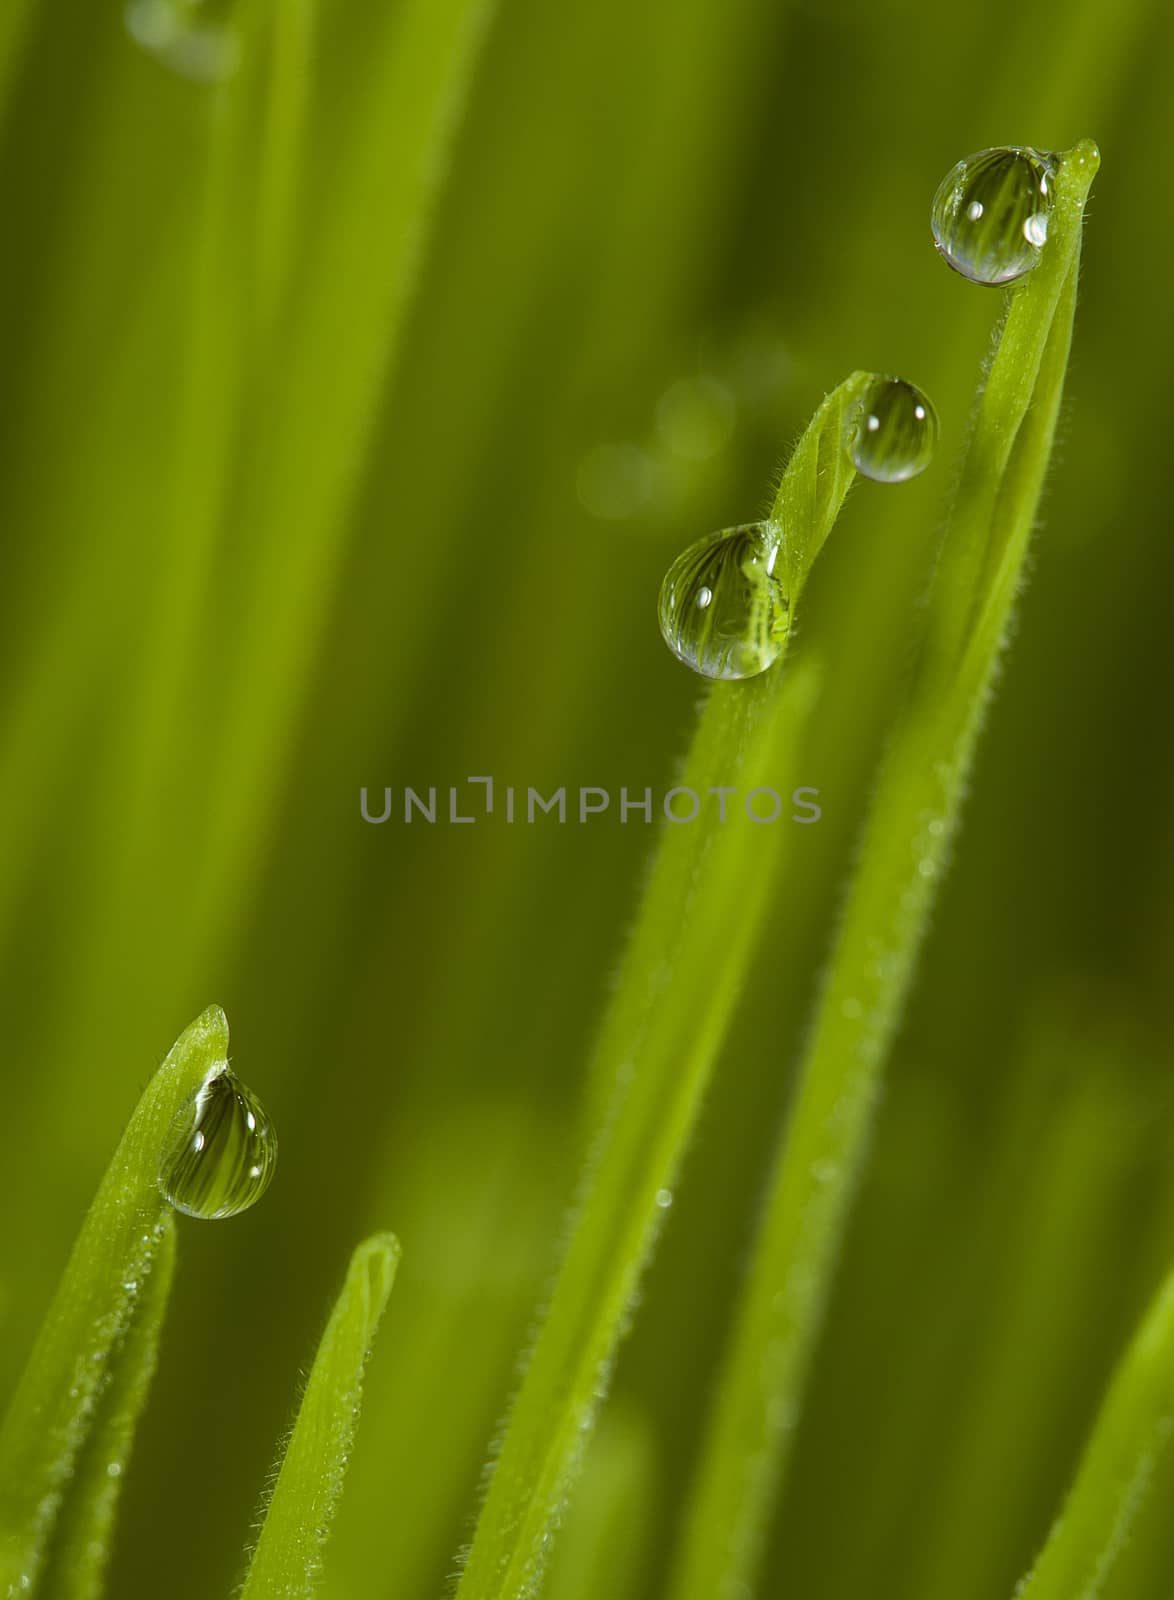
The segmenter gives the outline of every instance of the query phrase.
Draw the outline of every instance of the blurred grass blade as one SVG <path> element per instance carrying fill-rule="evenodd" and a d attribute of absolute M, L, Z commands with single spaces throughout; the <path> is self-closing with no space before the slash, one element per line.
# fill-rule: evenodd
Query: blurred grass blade
<path fill-rule="evenodd" d="M 1019 583 L 1053 441 L 1072 331 L 1084 204 L 1100 158 L 1087 141 L 1062 159 L 1048 248 L 1036 270 L 1015 289 L 983 394 L 931 601 L 926 646 L 912 694 L 885 758 L 856 875 L 802 1068 L 801 1084 L 778 1157 L 747 1290 L 726 1360 L 671 1594 L 675 1600 L 711 1600 L 715 1594 L 754 1592 L 767 1528 L 786 1460 L 845 1222 L 865 1154 L 880 1073 L 899 1018 L 951 836 L 956 826 L 973 753 Z"/>
<path fill-rule="evenodd" d="M 258 314 L 262 344 L 266 344 L 280 321 L 293 264 L 303 199 L 302 192 L 311 97 L 316 0 L 278 0 L 269 7 L 267 19 L 271 56 L 258 199 L 256 263 Z"/>
<path fill-rule="evenodd" d="M 6 5 L 0 11 L 0 117 L 4 115 L 6 101 L 12 81 L 18 71 L 27 35 L 34 15 L 36 0 L 6 0 Z"/>
<path fill-rule="evenodd" d="M 125 1451 L 154 1359 L 150 1350 L 161 1323 L 172 1256 L 172 1213 L 157 1184 L 160 1149 L 174 1116 L 217 1063 L 226 1060 L 228 1033 L 223 1012 L 214 1007 L 204 1013 L 182 1034 L 142 1095 L 89 1212 L 0 1433 L 0 1593 L 32 1591 L 66 1498 L 78 1488 L 77 1467 L 94 1427 L 111 1429 L 110 1440 Z M 90 1526 L 103 1527 L 104 1514 L 84 1473 L 80 1489 L 91 1498 Z M 148 1299 L 153 1273 L 166 1275 Z M 37 1197 L 29 1196 L 30 1211 L 35 1213 Z"/>
<path fill-rule="evenodd" d="M 284 1451 L 241 1595 L 243 1600 L 294 1600 L 315 1593 L 325 1545 L 341 1494 L 349 1455 L 353 1447 L 366 1363 L 393 1285 L 400 1254 L 399 1244 L 391 1234 L 378 1234 L 363 1242 L 353 1254 L 345 1282 L 320 1343 L 294 1426 Z"/>
<path fill-rule="evenodd" d="M 94 1423 L 76 1467 L 49 1548 L 42 1588 L 54 1600 L 97 1600 L 102 1595 L 118 1507 L 138 1420 L 144 1407 L 157 1364 L 159 1344 L 175 1265 L 176 1231 L 172 1217 L 165 1218 L 158 1251 L 106 1389 L 100 1399 Z"/>
<path fill-rule="evenodd" d="M 653 1434 L 647 1418 L 638 1411 L 608 1407 L 587 1450 L 583 1474 L 544 1588 L 544 1600 L 621 1600 L 636 1595 L 653 1530 L 656 1489 L 656 1461 Z"/>
<path fill-rule="evenodd" d="M 1174 1274 L 1167 1279 L 1118 1368 L 1067 1501 L 1032 1572 L 1017 1591 L 1018 1600 L 1098 1600 L 1142 1510 L 1154 1471 L 1174 1432 Z"/>
<path fill-rule="evenodd" d="M 535 1593 L 618 1344 L 741 988 L 782 851 L 795 829 L 757 827 L 740 814 L 723 824 L 714 805 L 693 826 L 665 829 L 592 1069 L 592 1085 L 618 1090 L 618 1106 L 594 1156 L 562 1268 L 502 1444 L 459 1590 L 460 1600 L 514 1600 Z M 714 685 L 679 782 L 701 794 L 714 783 L 744 789 L 776 783 L 792 771 L 795 743 L 815 700 L 817 674 L 809 663 L 804 671 L 783 673 L 778 666 L 752 681 Z M 784 525 L 792 607 L 855 475 L 843 462 L 843 415 L 871 378 L 857 372 L 824 401 L 787 466 L 770 516 Z"/>
<path fill-rule="evenodd" d="M 1103 1030 L 1065 1004 L 1059 1017 L 1048 1013 L 1033 1027 L 1030 1047 L 1009 1062 L 1018 1079 L 1011 1093 L 1015 1109 L 975 1198 L 976 1224 L 967 1229 L 964 1275 L 971 1283 L 1000 1283 L 1000 1294 L 966 1316 L 972 1332 L 966 1382 L 951 1419 L 951 1461 L 942 1461 L 918 1550 L 910 1559 L 909 1600 L 982 1600 L 1005 1591 L 1007 1550 L 1034 1550 L 1038 1539 L 1038 1487 L 1051 1481 L 1055 1436 L 1049 1420 L 1063 1413 L 1067 1397 L 1086 1394 L 1090 1377 L 1099 1384 L 1099 1351 L 1090 1351 L 1098 1306 L 1104 1302 L 1104 1264 L 1138 1212 L 1137 1179 L 1149 1156 L 1148 1143 L 1169 1122 L 1169 1102 L 1139 1101 L 1137 1081 L 1121 1069 L 1132 1053 L 1125 1030 Z M 979 1529 L 997 1529 L 1000 1536 L 975 1538 Z M 1058 1337 L 1057 1308 L 1062 1308 L 1063 1332 Z"/>
<path fill-rule="evenodd" d="M 197 878 L 191 937 L 200 954 L 233 927 L 240 886 L 249 884 L 268 810 L 280 786 L 296 720 L 331 599 L 386 381 L 393 369 L 436 198 L 441 190 L 453 136 L 492 11 L 491 0 L 409 0 L 392 9 L 364 57 L 371 66 L 354 84 L 355 109 L 334 159 L 326 201 L 312 221 L 264 399 L 266 422 L 244 471 L 241 517 L 252 532 L 240 584 L 249 615 L 227 700 L 216 716 L 219 761 L 240 776 L 232 795 L 211 793 L 201 813 L 203 869 Z"/>

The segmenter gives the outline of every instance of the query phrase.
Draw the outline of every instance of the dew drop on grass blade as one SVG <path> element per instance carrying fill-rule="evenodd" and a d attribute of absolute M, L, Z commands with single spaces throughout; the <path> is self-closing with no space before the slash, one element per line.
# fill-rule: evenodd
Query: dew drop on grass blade
<path fill-rule="evenodd" d="M 1071 336 L 1084 206 L 1100 157 L 1088 141 L 1058 159 L 1049 242 L 1040 261 L 1014 293 L 985 385 L 937 571 L 917 676 L 882 765 L 861 852 L 772 1176 L 748 1281 L 722 1370 L 670 1593 L 674 1600 L 710 1600 L 719 1593 L 756 1593 L 769 1519 L 780 1488 L 849 1208 L 864 1161 L 879 1084 L 956 824 L 975 746 L 1018 588 L 1054 437 Z"/>
<path fill-rule="evenodd" d="M 182 1034 L 143 1092 L 90 1209 L 0 1431 L 0 1594 L 33 1586 L 67 1498 L 79 1487 L 78 1464 L 94 1428 L 112 1427 L 126 1448 L 154 1360 L 149 1345 L 157 1338 L 166 1300 L 165 1285 L 148 1295 L 153 1273 L 170 1271 L 172 1211 L 158 1184 L 160 1153 L 177 1113 L 210 1074 L 222 1069 L 227 1057 L 228 1031 L 223 1011 L 212 1006 Z"/>

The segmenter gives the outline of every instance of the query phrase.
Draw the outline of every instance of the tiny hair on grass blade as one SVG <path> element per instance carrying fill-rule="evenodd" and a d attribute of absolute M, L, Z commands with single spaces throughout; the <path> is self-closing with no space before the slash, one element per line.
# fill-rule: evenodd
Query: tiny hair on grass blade
<path fill-rule="evenodd" d="M 228 1027 L 223 1011 L 211 1006 L 180 1036 L 142 1095 L 91 1206 L 0 1431 L 0 1595 L 33 1588 L 67 1497 L 89 1492 L 89 1476 L 77 1467 L 93 1430 L 113 1429 L 120 1463 L 128 1455 L 134 1423 L 144 1400 L 165 1305 L 173 1253 L 173 1214 L 158 1185 L 160 1153 L 177 1113 L 207 1078 L 227 1061 Z M 94 1501 L 94 1526 L 108 1539 L 114 1511 Z M 152 1291 L 153 1275 L 163 1273 Z"/>
<path fill-rule="evenodd" d="M 741 994 L 781 857 L 798 846 L 782 834 L 766 843 L 754 825 L 724 826 L 709 812 L 697 827 L 666 829 L 661 839 L 590 1069 L 593 1110 L 601 1123 L 562 1266 L 506 1430 L 459 1587 L 460 1600 L 516 1600 L 536 1594 L 599 1399 L 664 1216 L 662 1196 L 671 1190 L 697 1121 L 713 1068 Z M 745 682 L 716 682 L 709 695 L 678 782 L 701 792 L 716 782 L 751 788 L 785 778 L 817 699 L 822 664 L 813 657 L 782 673 L 782 657 L 770 670 Z M 780 556 L 791 613 L 857 474 L 844 446 L 849 416 L 878 375 L 857 371 L 825 398 L 789 459 L 767 521 L 783 531 Z"/>
<path fill-rule="evenodd" d="M 314 1595 L 322 1566 L 324 1548 L 342 1491 L 348 1459 L 353 1447 L 362 1392 L 364 1370 L 393 1285 L 400 1254 L 398 1240 L 383 1232 L 358 1245 L 321 1340 L 288 1442 L 283 1449 L 239 1600 L 287 1600 Z"/>

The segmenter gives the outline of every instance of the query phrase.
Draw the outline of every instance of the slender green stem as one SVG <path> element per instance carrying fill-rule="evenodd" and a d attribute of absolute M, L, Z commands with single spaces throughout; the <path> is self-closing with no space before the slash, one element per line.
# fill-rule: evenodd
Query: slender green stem
<path fill-rule="evenodd" d="M 593 1110 L 610 1101 L 616 1078 L 640 1059 L 645 1074 L 661 1069 L 649 1063 L 644 1041 L 655 1018 L 668 1012 L 670 999 L 688 1004 L 679 981 L 672 984 L 680 950 L 698 935 L 688 925 L 696 890 L 707 871 L 712 844 L 724 827 L 720 812 L 709 807 L 689 830 L 670 829 L 662 836 L 615 991 L 604 1021 L 592 1061 Z M 841 441 L 851 407 L 869 384 L 872 374 L 857 372 L 827 396 L 797 444 L 779 484 L 768 518 L 784 531 L 781 554 L 792 619 L 804 584 L 856 477 Z M 771 672 L 741 684 L 717 683 L 711 691 L 679 781 L 703 794 L 712 783 L 745 786 L 751 768 L 769 766 L 786 658 L 785 654 Z M 672 982 L 671 996 L 661 990 Z"/>
<path fill-rule="evenodd" d="M 259 193 L 256 249 L 258 312 L 262 341 L 266 344 L 281 321 L 293 264 L 302 197 L 301 193 L 311 92 L 316 0 L 278 0 L 269 7 L 268 28 L 272 59 L 269 70 Z"/>
<path fill-rule="evenodd" d="M 1118 1368 L 1067 1501 L 1034 1568 L 1017 1591 L 1018 1600 L 1099 1600 L 1145 1502 L 1156 1466 L 1168 1448 L 1174 1429 L 1174 1274 L 1165 1283 Z"/>
<path fill-rule="evenodd" d="M 223 1013 L 214 1006 L 200 1016 L 178 1040 L 144 1092 L 90 1208 L 27 1367 L 0 1430 L 0 1594 L 23 1593 L 34 1585 L 64 1502 L 80 1488 L 75 1476 L 82 1452 L 96 1427 L 111 1426 L 125 1454 L 154 1360 L 148 1345 L 157 1339 L 166 1299 L 164 1278 L 151 1288 L 155 1273 L 170 1271 L 173 1215 L 158 1185 L 160 1151 L 177 1112 L 217 1064 L 227 1059 L 228 1030 Z M 109 1532 L 109 1523 L 95 1505 L 91 1522 Z M 88 1474 L 81 1474 L 80 1490 L 88 1494 Z"/>
<path fill-rule="evenodd" d="M 42 1589 L 56 1600 L 101 1600 L 121 1496 L 138 1421 L 145 1405 L 158 1361 L 161 1334 L 174 1272 L 177 1233 L 172 1219 L 165 1218 L 157 1255 L 125 1336 L 123 1347 L 98 1404 L 93 1427 L 76 1464 L 49 1549 Z"/>
<path fill-rule="evenodd" d="M 799 829 L 758 829 L 742 815 L 723 821 L 715 803 L 695 825 L 665 829 L 593 1067 L 593 1082 L 618 1089 L 616 1111 L 597 1147 L 556 1286 L 506 1432 L 460 1587 L 460 1600 L 519 1600 L 536 1592 L 563 1505 L 648 1257 L 655 1241 L 745 974 L 781 856 Z M 714 686 L 679 781 L 701 795 L 715 784 L 739 789 L 781 782 L 790 773 L 796 741 L 815 700 L 819 676 L 810 662 L 802 672 L 773 670 L 750 682 Z M 794 601 L 838 514 L 855 474 L 843 448 L 846 417 L 872 375 L 857 372 L 826 399 L 790 459 L 770 515 L 784 530 L 783 558 Z"/>
<path fill-rule="evenodd" d="M 378 1234 L 362 1243 L 353 1254 L 345 1282 L 320 1343 L 290 1438 L 283 1453 L 239 1600 L 308 1600 L 317 1591 L 326 1540 L 341 1496 L 347 1466 L 354 1443 L 366 1364 L 392 1289 L 400 1254 L 399 1243 L 390 1234 Z"/>
<path fill-rule="evenodd" d="M 1049 247 L 1033 276 L 1016 289 L 988 379 L 932 599 L 926 651 L 913 693 L 884 760 L 857 870 L 801 1071 L 800 1088 L 776 1163 L 751 1272 L 724 1367 L 671 1593 L 675 1600 L 706 1600 L 755 1590 L 771 1510 L 785 1469 L 812 1351 L 829 1293 L 847 1213 L 864 1163 L 882 1068 L 898 1023 L 937 885 L 942 878 L 985 708 L 1019 583 L 1056 425 L 1073 319 L 1084 203 L 1099 161 L 1095 147 L 1085 142 L 1061 161 Z"/>

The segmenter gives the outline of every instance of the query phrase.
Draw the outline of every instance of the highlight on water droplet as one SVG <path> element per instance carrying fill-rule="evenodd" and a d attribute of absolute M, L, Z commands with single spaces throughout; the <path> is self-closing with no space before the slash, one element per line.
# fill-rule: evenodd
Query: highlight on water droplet
<path fill-rule="evenodd" d="M 124 18 L 127 32 L 142 49 L 180 76 L 199 83 L 221 82 L 231 76 L 239 64 L 240 42 L 223 0 L 126 0 Z"/>
<path fill-rule="evenodd" d="M 770 522 L 758 522 L 707 535 L 692 544 L 670 565 L 659 594 L 659 623 L 664 640 L 676 657 L 696 672 L 710 679 L 740 680 L 767 670 L 781 655 L 789 624 L 789 600 L 775 571 L 782 540 L 781 528 Z"/>
<path fill-rule="evenodd" d="M 931 227 L 936 248 L 949 265 L 972 282 L 995 286 L 1010 283 L 1035 267 L 1047 238 L 1048 220 L 1053 203 L 1054 156 L 1025 146 L 984 150 L 957 163 L 938 186 L 931 208 Z"/>
<path fill-rule="evenodd" d="M 928 396 L 913 384 L 898 378 L 878 375 L 853 409 L 846 424 L 845 445 L 856 470 L 877 482 L 894 483 L 904 481 L 924 471 L 933 457 L 939 434 L 938 416 Z"/>
<path fill-rule="evenodd" d="M 277 1157 L 277 1140 L 269 1119 L 256 1096 L 222 1063 L 201 1085 L 176 1115 L 160 1156 L 159 1185 L 166 1199 L 179 1211 L 204 1220 L 222 1219 L 239 1214 L 260 1200 L 272 1179 Z"/>

